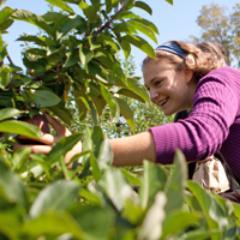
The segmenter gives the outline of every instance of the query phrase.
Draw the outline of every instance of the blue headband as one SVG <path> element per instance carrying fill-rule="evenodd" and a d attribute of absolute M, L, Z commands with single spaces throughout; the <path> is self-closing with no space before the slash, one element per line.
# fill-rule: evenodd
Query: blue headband
<path fill-rule="evenodd" d="M 176 42 L 172 41 L 168 42 L 167 42 L 160 45 L 155 49 L 157 50 L 161 50 L 169 52 L 174 54 L 182 58 L 185 58 L 187 54 L 187 52 L 182 49 Z"/>

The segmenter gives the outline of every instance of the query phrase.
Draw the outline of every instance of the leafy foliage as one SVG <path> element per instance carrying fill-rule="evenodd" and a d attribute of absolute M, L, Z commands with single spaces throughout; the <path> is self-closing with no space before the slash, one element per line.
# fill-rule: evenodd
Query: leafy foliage
<path fill-rule="evenodd" d="M 172 168 L 160 166 L 146 161 L 142 173 L 129 172 L 125 169 L 117 169 L 108 164 L 104 166 L 100 164 L 100 158 L 108 158 L 109 153 L 99 153 L 96 163 L 100 171 L 100 178 L 83 176 L 85 169 L 78 170 L 79 175 L 69 175 L 66 180 L 57 180 L 56 175 L 47 186 L 39 177 L 26 185 L 16 174 L 12 172 L 2 158 L 0 167 L 1 175 L 0 187 L 1 191 L 1 207 L 0 222 L 4 221 L 0 228 L 2 236 L 15 239 L 33 239 L 41 236 L 54 238 L 66 236 L 70 239 L 137 239 L 167 239 L 171 238 L 184 239 L 190 239 L 195 236 L 204 239 L 208 238 L 215 239 L 238 239 L 239 231 L 239 205 L 228 202 L 215 195 L 208 193 L 197 184 L 186 179 L 186 163 L 182 155 L 178 152 L 175 158 L 175 163 Z M 51 169 L 48 165 L 41 176 L 45 175 L 48 170 L 52 174 Z M 183 186 L 175 190 L 175 186 Z M 11 232 L 13 226 L 15 231 Z M 177 172 L 179 168 L 183 170 Z M 187 183 L 187 191 L 185 187 Z"/>
<path fill-rule="evenodd" d="M 93 0 L 89 1 L 79 0 L 46 0 L 52 7 L 50 11 L 40 16 L 28 11 L 3 7 L 0 12 L 0 30 L 3 35 L 14 21 L 24 21 L 36 26 L 42 31 L 38 35 L 23 35 L 17 40 L 30 43 L 23 53 L 23 60 L 27 71 L 22 70 L 13 63 L 1 35 L 0 42 L 0 107 L 0 128 L 1 134 L 0 157 L 0 239 L 153 239 L 238 239 L 240 223 L 239 219 L 240 211 L 239 205 L 224 200 L 218 196 L 208 193 L 195 183 L 187 180 L 186 161 L 181 153 L 177 151 L 173 166 L 161 166 L 145 161 L 143 168 L 121 169 L 112 167 L 112 153 L 104 134 L 103 128 L 114 135 L 114 127 L 119 121 L 119 116 L 124 116 L 128 124 L 123 124 L 118 136 L 140 131 L 152 125 L 159 124 L 164 120 L 162 114 L 142 105 L 135 100 L 144 102 L 148 100 L 145 90 L 131 72 L 127 72 L 118 57 L 121 52 L 128 58 L 134 45 L 151 56 L 155 55 L 153 49 L 143 37 L 144 36 L 156 41 L 157 28 L 154 24 L 134 13 L 134 8 L 140 8 L 151 15 L 153 9 L 144 1 Z M 28 148 L 13 151 L 11 143 L 21 140 L 15 137 L 20 134 L 36 140 L 39 134 L 36 127 L 23 121 L 27 117 L 33 117 L 44 112 L 57 116 L 68 125 L 81 124 L 80 134 L 74 134 L 59 141 L 48 155 L 32 154 Z M 83 141 L 83 152 L 73 159 L 71 170 L 64 164 L 64 156 L 80 139 Z M 114 119 L 113 125 L 103 125 L 104 120 Z"/>

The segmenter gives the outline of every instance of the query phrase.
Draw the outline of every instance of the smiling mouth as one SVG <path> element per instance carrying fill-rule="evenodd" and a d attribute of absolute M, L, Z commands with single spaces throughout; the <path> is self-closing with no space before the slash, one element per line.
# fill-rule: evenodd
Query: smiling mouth
<path fill-rule="evenodd" d="M 168 102 L 169 98 L 168 97 L 162 100 L 157 104 L 161 107 L 162 107 Z"/>

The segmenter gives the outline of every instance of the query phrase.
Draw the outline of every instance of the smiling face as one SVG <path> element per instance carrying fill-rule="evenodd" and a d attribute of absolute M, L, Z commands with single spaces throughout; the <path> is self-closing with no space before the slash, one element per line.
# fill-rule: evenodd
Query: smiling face
<path fill-rule="evenodd" d="M 196 83 L 192 80 L 193 72 L 183 67 L 181 69 L 177 69 L 175 65 L 166 58 L 162 58 L 157 60 L 152 60 L 146 63 L 143 67 L 143 71 L 144 81 L 145 85 L 149 91 L 150 97 L 153 102 L 161 108 L 165 115 L 170 115 L 177 112 L 191 108 L 193 96 L 196 88 Z"/>

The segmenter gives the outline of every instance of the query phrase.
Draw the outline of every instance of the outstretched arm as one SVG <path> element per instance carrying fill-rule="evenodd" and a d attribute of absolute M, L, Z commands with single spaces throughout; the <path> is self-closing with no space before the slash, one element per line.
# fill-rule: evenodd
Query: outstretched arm
<path fill-rule="evenodd" d="M 156 158 L 155 148 L 152 136 L 150 132 L 144 132 L 128 137 L 127 137 L 115 139 L 111 139 L 110 142 L 114 156 L 113 165 L 118 166 L 129 166 L 138 165 L 142 164 L 143 160 L 146 159 L 154 162 Z"/>
<path fill-rule="evenodd" d="M 127 137 L 109 140 L 111 145 L 114 157 L 113 165 L 118 166 L 131 166 L 138 165 L 142 164 L 143 160 L 146 159 L 151 161 L 155 161 L 156 157 L 155 148 L 152 135 L 150 132 L 144 132 Z M 23 145 L 31 148 L 33 153 L 41 153 L 46 154 L 51 151 L 54 144 L 62 137 L 71 135 L 70 131 L 56 119 L 49 116 L 47 116 L 48 123 L 55 129 L 58 134 L 55 137 L 48 133 L 43 134 L 39 140 L 39 144 L 27 145 Z M 65 159 L 66 164 L 70 163 L 71 158 L 78 154 L 82 152 L 82 145 L 80 141 L 66 154 Z M 22 147 L 20 145 L 15 147 Z M 43 143 L 44 145 L 40 144 Z"/>

